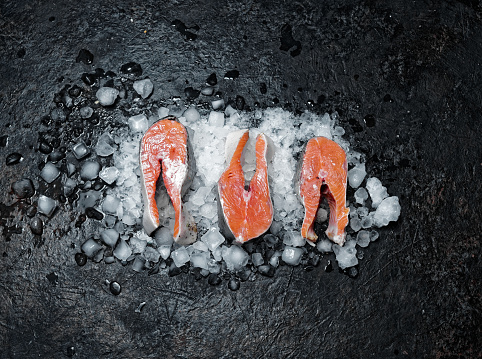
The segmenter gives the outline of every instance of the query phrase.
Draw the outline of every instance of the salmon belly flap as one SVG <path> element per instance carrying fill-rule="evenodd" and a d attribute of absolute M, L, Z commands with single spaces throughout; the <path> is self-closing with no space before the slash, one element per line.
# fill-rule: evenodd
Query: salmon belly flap
<path fill-rule="evenodd" d="M 140 152 L 141 180 L 142 193 L 144 201 L 144 210 L 143 223 L 145 231 L 149 235 L 159 227 L 159 214 L 155 198 L 157 183 L 162 171 L 162 178 L 175 212 L 175 219 L 173 235 L 174 240 L 181 244 L 188 244 L 196 240 L 196 229 L 192 216 L 183 209 L 182 196 L 187 188 L 186 184 L 191 180 L 190 169 L 193 165 L 193 157 L 189 152 L 188 135 L 184 126 L 172 115 L 157 122 L 147 130 L 141 141 Z"/>
<path fill-rule="evenodd" d="M 225 224 L 224 232 L 228 231 L 228 237 L 233 237 L 237 242 L 242 243 L 259 236 L 266 232 L 270 228 L 273 218 L 273 209 L 268 182 L 268 165 L 267 161 L 268 143 L 268 138 L 263 134 L 258 135 L 256 139 L 255 151 L 256 159 L 256 170 L 246 190 L 245 185 L 245 180 L 241 160 L 243 150 L 249 138 L 249 130 L 244 130 L 237 143 L 227 168 L 221 176 L 218 182 L 218 192 L 220 204 L 220 223 Z"/>
<path fill-rule="evenodd" d="M 346 206 L 347 172 L 347 166 L 346 155 L 344 151 L 337 143 L 324 137 L 318 137 L 309 140 L 307 144 L 301 159 L 301 166 L 296 176 L 297 189 L 302 202 L 305 209 L 305 213 L 301 230 L 301 235 L 313 244 L 318 238 L 314 230 L 314 225 L 317 212 L 323 195 L 325 196 L 328 202 L 330 210 L 330 215 L 328 227 L 326 231 L 328 238 L 339 245 L 343 245 L 345 238 L 345 228 L 348 223 L 348 216 L 349 210 Z"/>

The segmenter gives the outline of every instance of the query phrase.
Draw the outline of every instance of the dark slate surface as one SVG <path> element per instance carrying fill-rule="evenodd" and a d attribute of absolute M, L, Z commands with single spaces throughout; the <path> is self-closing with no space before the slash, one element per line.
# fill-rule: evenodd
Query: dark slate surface
<path fill-rule="evenodd" d="M 117 1 L 5 1 L 0 2 L 0 186 L 0 229 L 0 358 L 124 357 L 129 358 L 470 358 L 481 357 L 481 171 L 481 105 L 482 11 L 478 0 L 432 2 L 318 1 L 285 2 L 213 1 Z M 24 177 L 31 178 L 37 191 L 30 201 L 34 204 L 42 185 L 38 180 L 39 165 L 46 156 L 37 151 L 40 131 L 58 132 L 41 126 L 41 118 L 54 108 L 53 97 L 65 84 L 84 86 L 80 76 L 99 67 L 119 74 L 121 66 L 131 60 L 139 63 L 156 88 L 151 101 L 177 96 L 185 99 L 185 88 L 201 89 L 210 73 L 216 73 L 224 100 L 244 96 L 247 106 L 282 106 L 295 112 L 310 109 L 320 113 L 338 111 L 352 145 L 367 155 L 367 172 L 382 179 L 391 194 L 400 196 L 403 211 L 400 220 L 381 231 L 381 239 L 365 250 L 356 280 L 335 270 L 328 274 L 322 269 L 330 257 L 323 258 L 321 265 L 309 273 L 300 268 L 282 267 L 273 278 L 258 276 L 255 281 L 243 283 L 237 292 L 229 291 L 226 279 L 216 288 L 187 274 L 172 277 L 136 273 L 128 266 L 89 263 L 79 268 L 73 257 L 95 224 L 89 218 L 79 230 L 71 229 L 79 216 L 65 205 L 49 220 L 44 217 L 43 236 L 34 236 L 29 228 L 30 218 L 25 215 L 29 200 L 16 201 L 10 185 Z M 116 297 L 109 292 L 104 280 L 121 282 L 122 292 Z M 6 167 L 7 156 L 19 152 L 24 160 Z M 140 312 L 135 312 L 141 302 L 147 302 Z"/>

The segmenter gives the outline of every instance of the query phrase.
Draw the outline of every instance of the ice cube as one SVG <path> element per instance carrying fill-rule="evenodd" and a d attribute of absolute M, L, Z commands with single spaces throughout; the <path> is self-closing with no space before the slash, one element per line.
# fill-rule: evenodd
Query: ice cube
<path fill-rule="evenodd" d="M 89 148 L 84 144 L 84 143 L 80 142 L 76 144 L 75 144 L 72 149 L 73 152 L 75 157 L 79 160 L 80 160 L 87 156 L 90 152 Z"/>
<path fill-rule="evenodd" d="M 147 245 L 147 244 L 146 240 L 144 240 L 135 235 L 129 240 L 129 244 L 134 254 L 138 254 L 143 253 Z"/>
<path fill-rule="evenodd" d="M 117 89 L 109 87 L 102 87 L 96 92 L 96 96 L 99 102 L 102 106 L 109 106 L 113 104 L 119 94 L 119 92 Z"/>
<path fill-rule="evenodd" d="M 98 175 L 101 168 L 101 166 L 98 162 L 94 161 L 87 161 L 85 162 L 84 162 L 80 171 L 80 175 L 81 179 L 85 181 L 90 180 L 96 179 Z"/>
<path fill-rule="evenodd" d="M 363 181 L 366 175 L 365 163 L 363 163 L 355 166 L 355 167 L 348 171 L 348 177 L 349 183 L 352 188 L 358 188 Z"/>
<path fill-rule="evenodd" d="M 100 235 L 102 241 L 107 245 L 113 248 L 114 248 L 119 238 L 119 233 L 114 229 L 106 229 L 108 230 L 104 230 Z"/>
<path fill-rule="evenodd" d="M 105 157 L 113 154 L 115 150 L 114 146 L 115 146 L 114 140 L 112 138 L 109 133 L 106 132 L 101 135 L 98 140 L 95 149 L 97 155 L 100 156 Z"/>
<path fill-rule="evenodd" d="M 360 220 L 357 215 L 356 217 L 351 217 L 349 223 L 350 223 L 350 227 L 354 230 L 352 231 L 358 232 L 362 227 L 361 220 Z"/>
<path fill-rule="evenodd" d="M 215 274 L 219 274 L 221 270 L 221 266 L 213 259 L 210 258 L 207 260 L 208 264 L 208 268 L 209 272 Z"/>
<path fill-rule="evenodd" d="M 59 177 L 60 173 L 59 169 L 52 163 L 51 162 L 47 162 L 43 168 L 40 174 L 40 175 L 48 184 L 52 183 L 55 179 Z"/>
<path fill-rule="evenodd" d="M 200 268 L 208 270 L 209 269 L 208 264 L 208 256 L 207 252 L 199 252 L 197 253 L 193 253 L 190 258 L 191 264 L 194 267 Z"/>
<path fill-rule="evenodd" d="M 149 79 L 145 79 L 141 80 L 138 80 L 134 82 L 133 87 L 136 92 L 144 99 L 148 97 L 149 97 L 153 90 L 153 84 L 151 80 Z"/>
<path fill-rule="evenodd" d="M 165 227 L 162 227 L 157 230 L 154 235 L 155 240 L 158 245 L 159 246 L 163 245 L 167 245 L 171 246 L 173 242 L 173 237 L 172 233 L 169 228 Z"/>
<path fill-rule="evenodd" d="M 190 260 L 189 255 L 185 247 L 180 247 L 171 253 L 171 258 L 173 259 L 174 263 L 177 267 L 180 267 L 187 263 Z"/>
<path fill-rule="evenodd" d="M 257 267 L 263 264 L 264 264 L 264 259 L 261 253 L 253 253 L 251 256 L 252 263 Z"/>
<path fill-rule="evenodd" d="M 391 221 L 397 221 L 399 217 L 401 208 L 398 197 L 393 195 L 392 197 L 384 198 L 378 206 L 373 217 L 374 224 L 378 227 L 386 226 Z"/>
<path fill-rule="evenodd" d="M 30 179 L 26 178 L 23 179 L 15 182 L 14 182 L 11 187 L 16 196 L 21 199 L 25 198 L 29 198 L 33 196 L 35 192 L 35 189 L 33 183 Z"/>
<path fill-rule="evenodd" d="M 200 207 L 199 212 L 202 216 L 207 218 L 212 219 L 217 215 L 217 205 L 214 203 L 206 203 Z"/>
<path fill-rule="evenodd" d="M 361 220 L 361 224 L 362 228 L 366 229 L 371 227 L 373 223 L 372 217 L 370 216 L 366 216 Z"/>
<path fill-rule="evenodd" d="M 212 190 L 208 187 L 199 187 L 197 191 L 191 196 L 190 200 L 194 205 L 198 206 L 202 206 L 205 202 L 205 200 L 207 196 L 211 191 Z"/>
<path fill-rule="evenodd" d="M 238 112 L 230 105 L 229 105 L 225 108 L 224 112 L 227 117 L 229 117 Z"/>
<path fill-rule="evenodd" d="M 144 114 L 141 114 L 130 117 L 128 120 L 128 123 L 129 127 L 132 132 L 146 132 L 148 128 L 148 122 L 147 118 Z"/>
<path fill-rule="evenodd" d="M 317 212 L 316 219 L 314 220 L 318 223 L 323 223 L 328 220 L 328 212 L 327 210 L 323 208 L 319 208 Z"/>
<path fill-rule="evenodd" d="M 200 115 L 197 109 L 193 106 L 191 106 L 183 113 L 183 117 L 185 117 L 186 121 L 189 122 L 194 122 L 199 121 L 200 117 Z"/>
<path fill-rule="evenodd" d="M 202 94 L 206 96 L 211 96 L 213 94 L 214 90 L 214 88 L 210 86 L 203 88 L 201 91 Z"/>
<path fill-rule="evenodd" d="M 160 107 L 158 110 L 158 115 L 159 119 L 161 119 L 165 117 L 169 114 L 169 109 L 166 107 Z"/>
<path fill-rule="evenodd" d="M 301 247 L 305 245 L 306 241 L 306 239 L 302 237 L 300 232 L 298 231 L 287 231 L 283 237 L 283 243 L 287 245 L 288 246 L 297 247 Z"/>
<path fill-rule="evenodd" d="M 80 111 L 80 115 L 83 119 L 87 119 L 91 117 L 94 111 L 93 110 L 91 107 L 86 106 L 81 108 L 80 107 L 79 113 Z"/>
<path fill-rule="evenodd" d="M 372 200 L 372 206 L 373 208 L 377 208 L 384 198 L 388 197 L 388 195 L 386 187 L 384 187 L 379 179 L 375 177 L 373 177 L 368 179 L 366 184 L 366 188 L 368 191 Z"/>
<path fill-rule="evenodd" d="M 208 121 L 211 126 L 218 127 L 223 127 L 225 123 L 224 114 L 225 113 L 215 111 L 211 111 L 209 115 Z"/>
<path fill-rule="evenodd" d="M 356 239 L 357 243 L 360 247 L 366 247 L 369 245 L 370 241 L 370 234 L 369 232 L 365 230 L 360 230 L 362 231 L 358 232 Z"/>
<path fill-rule="evenodd" d="M 132 250 L 126 242 L 125 240 L 121 238 L 113 252 L 113 255 L 120 260 L 126 260 L 131 256 L 132 252 Z"/>
<path fill-rule="evenodd" d="M 282 254 L 282 260 L 286 263 L 295 266 L 299 264 L 300 263 L 303 252 L 302 248 L 297 248 L 289 246 L 286 246 Z"/>
<path fill-rule="evenodd" d="M 140 256 L 136 256 L 132 264 L 132 269 L 137 272 L 141 272 L 145 267 L 145 260 L 144 258 Z"/>
<path fill-rule="evenodd" d="M 372 230 L 371 232 L 370 230 L 370 241 L 374 241 L 379 238 L 379 234 L 376 230 Z"/>
<path fill-rule="evenodd" d="M 51 198 L 48 197 L 43 195 L 40 195 L 38 201 L 38 211 L 43 214 L 44 214 L 49 217 L 51 217 L 55 210 L 57 206 L 57 202 Z"/>
<path fill-rule="evenodd" d="M 282 254 L 278 252 L 274 252 L 276 253 L 270 258 L 269 263 L 271 266 L 275 268 L 278 267 L 279 263 L 279 259 L 281 255 Z"/>
<path fill-rule="evenodd" d="M 165 260 L 168 258 L 171 252 L 171 245 L 160 245 L 157 250 L 159 251 L 161 257 Z"/>
<path fill-rule="evenodd" d="M 192 244 L 193 249 L 195 249 L 199 251 L 208 252 L 209 250 L 208 246 L 202 241 L 197 241 Z"/>
<path fill-rule="evenodd" d="M 224 106 L 224 100 L 222 99 L 215 99 L 217 100 L 213 100 L 211 103 L 214 110 L 222 109 Z"/>
<path fill-rule="evenodd" d="M 210 228 L 201 238 L 201 241 L 205 243 L 206 244 L 210 251 L 213 251 L 222 244 L 225 240 L 224 236 L 222 236 L 218 229 L 213 227 L 214 228 Z"/>
<path fill-rule="evenodd" d="M 155 249 L 149 246 L 147 246 L 144 251 L 143 255 L 146 259 L 147 260 L 151 262 L 156 263 L 158 262 L 160 257 L 160 253 Z"/>
<path fill-rule="evenodd" d="M 231 247 L 226 247 L 226 250 L 221 254 L 226 264 L 228 270 L 238 270 L 247 264 L 249 257 L 248 253 L 247 253 L 240 247 L 236 245 L 232 245 Z"/>
<path fill-rule="evenodd" d="M 216 261 L 221 261 L 222 259 L 222 252 L 221 247 L 219 247 L 215 249 L 212 253 L 213 256 Z"/>
<path fill-rule="evenodd" d="M 356 241 L 347 241 L 343 247 L 342 247 L 337 244 L 333 244 L 333 249 L 335 253 L 336 259 L 340 268 L 343 269 L 354 266 L 358 264 L 358 260 L 356 256 L 356 252 L 357 252 L 355 247 Z"/>
<path fill-rule="evenodd" d="M 114 214 L 116 214 L 119 206 L 121 202 L 120 199 L 112 195 L 107 195 L 104 199 L 103 205 L 102 206 L 102 210 L 107 213 Z"/>
<path fill-rule="evenodd" d="M 81 249 L 89 258 L 93 258 L 97 252 L 99 252 L 103 247 L 99 244 L 93 239 L 88 239 L 88 240 L 84 242 L 81 248 Z"/>
<path fill-rule="evenodd" d="M 107 167 L 103 169 L 99 172 L 99 177 L 105 182 L 110 185 L 111 184 L 117 179 L 120 173 L 118 169 L 116 167 L 112 166 L 111 167 Z"/>
<path fill-rule="evenodd" d="M 317 249 L 319 252 L 326 253 L 332 252 L 332 243 L 330 240 L 326 239 L 321 239 L 323 240 L 319 240 L 317 244 Z"/>
<path fill-rule="evenodd" d="M 362 187 L 360 188 L 358 188 L 354 195 L 356 203 L 363 205 L 364 205 L 365 200 L 369 199 L 368 198 L 368 193 L 366 189 Z"/>

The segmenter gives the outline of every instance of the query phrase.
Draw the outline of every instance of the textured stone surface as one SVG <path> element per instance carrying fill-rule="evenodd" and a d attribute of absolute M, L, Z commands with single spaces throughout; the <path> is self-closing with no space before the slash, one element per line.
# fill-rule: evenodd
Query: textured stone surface
<path fill-rule="evenodd" d="M 270 1 L 250 2 L 213 1 L 193 2 L 123 1 L 47 2 L 6 0 L 0 6 L 0 84 L 1 164 L 11 152 L 19 152 L 25 159 L 16 165 L 0 167 L 0 229 L 0 358 L 64 357 L 75 352 L 74 357 L 289 358 L 315 357 L 324 358 L 473 358 L 481 355 L 481 216 L 480 59 L 482 55 L 482 13 L 477 1 L 449 1 L 438 3 L 327 1 L 286 2 L 276 7 Z M 255 281 L 242 282 L 239 290 L 231 292 L 225 279 L 218 287 L 186 274 L 176 275 L 137 273 L 128 266 L 89 262 L 83 267 L 77 266 L 74 257 L 89 234 L 97 230 L 95 221 L 83 218 L 59 198 L 60 189 L 34 180 L 38 192 L 60 201 L 58 213 L 45 222 L 40 241 L 28 230 L 30 219 L 24 214 L 30 200 L 18 201 L 10 190 L 12 183 L 23 178 L 38 178 L 41 154 L 35 151 L 41 139 L 54 147 L 58 133 L 74 133 L 75 125 L 65 119 L 64 109 L 44 118 L 55 106 L 51 99 L 67 84 L 84 85 L 80 77 L 99 68 L 119 74 L 123 63 L 138 62 L 155 87 L 149 101 L 180 97 L 185 101 L 185 87 L 201 90 L 209 74 L 217 73 L 219 91 L 226 102 L 243 95 L 246 108 L 277 105 L 294 111 L 339 112 L 346 135 L 359 151 L 367 154 L 367 173 L 380 178 L 390 194 L 399 195 L 403 211 L 399 221 L 380 231 L 380 239 L 365 250 L 355 280 L 336 271 L 327 274 L 323 269 L 332 255 L 325 256 L 313 271 L 283 267 L 271 278 L 258 275 Z M 110 117 L 109 112 L 80 129 L 80 139 L 88 142 Z M 74 61 L 82 48 L 93 54 L 93 64 Z M 105 280 L 120 282 L 122 293 L 113 297 Z M 234 69 L 240 76 L 231 80 L 222 77 Z M 95 96 L 95 91 L 86 86 L 84 96 Z M 46 277 L 53 272 L 58 276 L 54 284 Z M 66 136 L 63 145 L 77 143 Z M 147 302 L 140 312 L 135 312 L 141 302 Z M 42 121 L 50 121 L 48 131 Z"/>

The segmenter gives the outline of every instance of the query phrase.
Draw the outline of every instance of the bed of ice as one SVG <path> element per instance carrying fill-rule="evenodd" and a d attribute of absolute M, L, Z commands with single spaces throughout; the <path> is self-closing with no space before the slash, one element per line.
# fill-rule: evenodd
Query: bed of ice
<path fill-rule="evenodd" d="M 274 108 L 246 113 L 237 111 L 230 106 L 224 107 L 224 101 L 216 100 L 212 103 L 213 110 L 203 115 L 194 107 L 187 108 L 179 119 L 187 128 L 195 157 L 197 173 L 189 192 L 184 196 L 184 206 L 193 216 L 199 228 L 198 241 L 186 247 L 177 245 L 172 239 L 174 210 L 168 201 L 158 201 L 161 227 L 152 237 L 146 235 L 141 225 L 143 209 L 141 194 L 139 162 L 139 143 L 143 134 L 154 122 L 170 113 L 169 108 L 160 108 L 157 116 L 140 115 L 119 119 L 127 125 L 124 129 L 104 132 L 91 149 L 79 142 L 73 150 L 76 157 L 82 159 L 93 150 L 99 158 L 113 154 L 113 164 L 102 168 L 96 160 L 84 160 L 80 170 L 80 178 L 85 181 L 93 180 L 98 176 L 108 184 L 114 184 L 100 201 L 95 195 L 85 196 L 78 202 L 85 207 L 96 205 L 98 210 L 104 213 L 104 229 L 99 235 L 102 242 L 112 248 L 111 255 L 103 258 L 108 263 L 112 263 L 116 258 L 122 261 L 134 260 L 133 269 L 140 272 L 147 261 L 154 262 L 171 257 L 175 266 L 181 267 L 188 262 L 194 267 L 200 268 L 201 274 L 220 273 L 223 268 L 232 271 L 240 270 L 249 263 L 260 268 L 278 266 L 280 257 L 285 263 L 295 266 L 299 264 L 304 253 L 305 239 L 299 234 L 304 211 L 292 185 L 296 167 L 295 155 L 302 151 L 302 147 L 311 137 L 324 136 L 334 140 L 346 151 L 349 165 L 348 180 L 350 186 L 356 190 L 354 198 L 346 198 L 350 207 L 349 224 L 352 231 L 343 247 L 332 243 L 322 234 L 317 244 L 317 251 L 324 253 L 334 251 L 340 269 L 344 269 L 358 264 L 356 245 L 364 247 L 379 237 L 375 229 L 398 219 L 400 208 L 397 196 L 389 197 L 386 189 L 376 177 L 367 177 L 363 155 L 351 149 L 349 143 L 343 138 L 344 130 L 338 124 L 337 114 L 318 116 L 308 111 L 299 116 L 279 108 Z M 230 244 L 219 232 L 216 197 L 217 181 L 225 168 L 225 142 L 228 134 L 239 129 L 248 128 L 255 119 L 259 126 L 250 130 L 250 137 L 243 155 L 243 168 L 248 182 L 255 170 L 254 143 L 257 134 L 262 132 L 272 140 L 273 157 L 268 169 L 275 213 L 269 241 L 282 241 L 284 248 L 265 260 L 260 253 L 249 254 L 242 246 Z M 81 248 L 87 256 L 94 257 L 102 247 L 90 238 Z M 59 175 L 56 167 L 48 162 L 40 175 L 50 183 Z M 43 196 L 39 202 L 39 210 L 50 215 L 57 205 Z M 115 93 L 108 90 L 100 93 L 102 103 L 110 103 Z M 150 83 L 138 83 L 136 90 L 146 95 L 152 89 Z M 325 208 L 320 208 L 317 219 L 321 223 L 327 221 L 328 213 Z M 66 193 L 69 189 L 68 178 L 64 183 Z M 371 206 L 364 206 L 369 199 Z"/>

